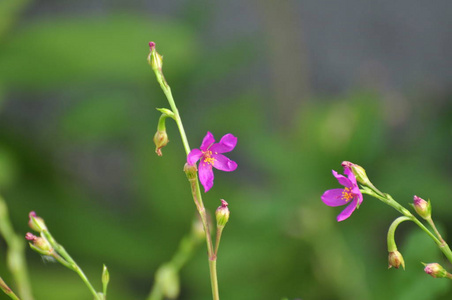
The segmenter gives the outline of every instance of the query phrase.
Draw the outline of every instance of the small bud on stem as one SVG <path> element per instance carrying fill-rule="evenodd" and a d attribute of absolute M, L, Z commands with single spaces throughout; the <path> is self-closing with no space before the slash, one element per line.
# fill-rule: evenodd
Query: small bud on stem
<path fill-rule="evenodd" d="M 28 223 L 30 228 L 35 231 L 37 232 L 41 232 L 45 230 L 47 230 L 47 228 L 44 221 L 41 217 L 37 216 L 35 212 L 33 211 L 32 210 L 29 214 L 29 221 Z"/>
<path fill-rule="evenodd" d="M 343 167 L 348 169 L 352 171 L 356 178 L 358 182 L 362 184 L 367 186 L 371 186 L 371 183 L 367 176 L 367 175 L 364 168 L 356 164 L 352 163 L 348 161 L 343 161 L 342 164 Z"/>
<path fill-rule="evenodd" d="M 452 279 L 452 274 L 448 273 L 440 264 L 436 263 L 431 263 L 427 264 L 423 263 L 425 267 L 424 270 L 425 272 L 435 278 L 447 278 Z"/>
<path fill-rule="evenodd" d="M 405 269 L 405 265 L 404 260 L 402 254 L 398 251 L 397 250 L 395 251 L 389 252 L 388 261 L 388 268 L 395 267 L 393 268 L 399 269 L 399 268 L 401 265 L 403 269 Z"/>
<path fill-rule="evenodd" d="M 31 248 L 41 254 L 51 256 L 54 250 L 47 240 L 41 237 L 38 237 L 28 232 L 25 236 L 26 239 L 31 242 L 30 245 Z"/>
<path fill-rule="evenodd" d="M 216 218 L 218 227 L 224 227 L 228 221 L 229 219 L 230 212 L 228 208 L 228 204 L 225 200 L 221 199 L 221 201 L 222 205 L 218 207 L 215 213 Z"/>
<path fill-rule="evenodd" d="M 154 138 L 153 140 L 156 146 L 155 152 L 156 152 L 158 156 L 162 156 L 163 155 L 161 151 L 161 149 L 167 145 L 169 141 L 168 136 L 165 129 L 165 131 L 163 131 L 157 130 L 156 135 L 155 133 Z"/>
<path fill-rule="evenodd" d="M 413 203 L 414 203 L 414 208 L 418 215 L 423 218 L 423 219 L 428 220 L 431 218 L 431 204 L 429 200 L 428 202 L 421 198 L 415 195 Z"/>

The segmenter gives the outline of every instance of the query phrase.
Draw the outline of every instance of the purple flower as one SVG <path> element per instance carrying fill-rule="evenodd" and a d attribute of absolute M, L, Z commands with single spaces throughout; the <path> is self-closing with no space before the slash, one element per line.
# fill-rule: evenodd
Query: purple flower
<path fill-rule="evenodd" d="M 212 168 L 213 167 L 220 170 L 229 172 L 233 171 L 237 168 L 237 164 L 220 153 L 231 152 L 237 144 L 237 138 L 231 134 L 227 134 L 222 137 L 219 143 L 215 143 L 214 136 L 208 131 L 199 149 L 192 149 L 187 158 L 187 163 L 190 165 L 194 165 L 200 159 L 198 170 L 200 181 L 204 188 L 205 192 L 209 191 L 213 185 L 214 176 Z"/>
<path fill-rule="evenodd" d="M 349 204 L 337 217 L 338 222 L 342 221 L 348 218 L 353 212 L 363 201 L 363 197 L 358 187 L 356 178 L 352 171 L 348 168 L 344 168 L 344 173 L 347 177 L 339 174 L 333 170 L 332 172 L 340 184 L 345 187 L 342 189 L 331 189 L 326 191 L 321 197 L 322 201 L 327 205 L 332 207 L 344 205 Z"/>

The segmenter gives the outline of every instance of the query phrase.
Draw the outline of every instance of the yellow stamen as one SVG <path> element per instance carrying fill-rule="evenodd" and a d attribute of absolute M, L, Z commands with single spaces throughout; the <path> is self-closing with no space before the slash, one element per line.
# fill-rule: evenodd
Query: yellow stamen
<path fill-rule="evenodd" d="M 342 193 L 342 199 L 343 199 L 347 202 L 353 199 L 354 198 L 354 194 L 351 192 L 351 188 L 345 187 Z"/>
<path fill-rule="evenodd" d="M 207 151 L 203 152 L 203 160 L 204 162 L 209 164 L 213 166 L 215 161 L 215 160 L 212 156 L 212 151 Z"/>

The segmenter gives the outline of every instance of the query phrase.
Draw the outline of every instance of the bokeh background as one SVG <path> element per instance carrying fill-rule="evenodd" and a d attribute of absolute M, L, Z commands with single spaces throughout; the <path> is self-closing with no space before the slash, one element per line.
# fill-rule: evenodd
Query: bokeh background
<path fill-rule="evenodd" d="M 452 270 L 432 241 L 412 224 L 402 223 L 395 237 L 405 258 L 407 271 L 387 269 L 386 231 L 398 212 L 367 196 L 361 208 L 349 219 L 338 224 L 334 218 L 343 209 L 326 207 L 319 197 L 327 189 L 339 187 L 330 170 L 341 171 L 340 163 L 345 159 L 363 165 L 374 184 L 404 205 L 410 203 L 414 194 L 432 200 L 435 218 L 445 234 L 452 232 L 452 154 L 452 40 L 450 36 L 452 9 L 450 0 L 426 1 L 269 1 L 108 1 L 4 0 L 0 2 L 0 190 L 7 202 L 16 232 L 26 234 L 28 212 L 34 210 L 44 218 L 57 240 L 64 245 L 99 289 L 102 263 L 108 265 L 111 277 L 109 299 L 146 299 L 158 266 L 171 258 L 181 238 L 189 232 L 195 209 L 182 167 L 186 159 L 175 124 L 167 122 L 170 144 L 163 149 L 164 157 L 156 157 L 152 141 L 159 115 L 155 108 L 169 106 L 146 61 L 149 40 L 156 41 L 158 50 L 164 57 L 164 70 L 184 122 L 191 147 L 198 147 L 207 130 L 218 138 L 229 132 L 238 137 L 238 147 L 228 156 L 240 165 L 234 173 L 215 172 L 215 187 L 203 198 L 208 209 L 214 211 L 224 197 L 230 204 L 231 218 L 224 232 L 218 260 L 221 299 L 452 299 L 450 282 L 425 276 L 421 262 L 439 261 Z M 30 251 L 26 251 L 36 299 L 92 299 L 91 295 L 76 274 Z M 203 243 L 181 272 L 181 299 L 211 299 L 205 247 Z M 1 276 L 10 281 L 5 265 L 6 244 L 0 239 Z"/>

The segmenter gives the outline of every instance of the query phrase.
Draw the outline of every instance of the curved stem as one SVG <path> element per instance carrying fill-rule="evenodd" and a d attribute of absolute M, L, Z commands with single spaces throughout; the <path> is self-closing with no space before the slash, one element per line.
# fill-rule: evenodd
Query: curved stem
<path fill-rule="evenodd" d="M 395 231 L 398 225 L 403 222 L 406 221 L 411 220 L 411 218 L 404 216 L 400 216 L 402 217 L 399 217 L 395 220 L 393 222 L 390 226 L 388 231 L 387 238 L 388 252 L 393 252 L 397 250 L 397 247 L 395 241 Z"/>
<path fill-rule="evenodd" d="M 439 248 L 450 262 L 452 263 L 452 251 L 444 240 L 442 241 L 439 239 L 427 228 L 410 212 L 393 199 L 389 194 L 384 194 L 382 196 L 371 191 L 364 189 L 359 190 L 364 194 L 366 194 L 374 197 L 389 205 L 398 211 L 403 215 L 407 217 L 412 221 L 418 225 L 423 231 L 429 235 L 438 246 Z"/>

